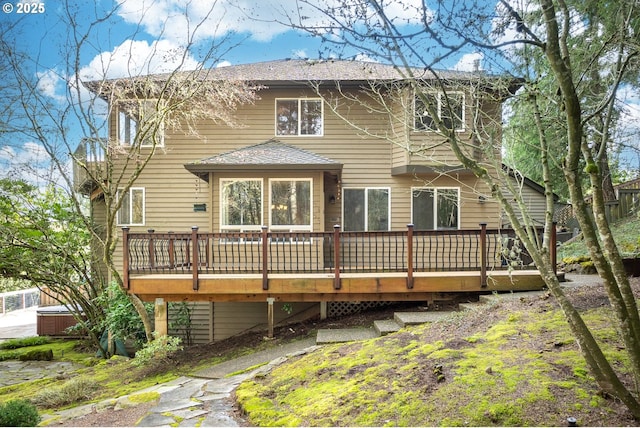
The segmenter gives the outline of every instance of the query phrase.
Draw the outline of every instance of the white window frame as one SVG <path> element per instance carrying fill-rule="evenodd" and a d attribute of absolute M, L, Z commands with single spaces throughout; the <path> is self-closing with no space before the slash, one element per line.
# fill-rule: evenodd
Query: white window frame
<path fill-rule="evenodd" d="M 413 196 L 415 191 L 434 191 L 434 196 L 433 212 L 434 228 L 425 230 L 459 230 L 461 222 L 461 189 L 458 187 L 446 187 L 443 186 L 439 187 L 412 187 L 410 196 L 411 200 L 411 223 L 415 225 L 414 214 L 414 198 Z M 457 224 L 455 228 L 437 228 L 438 220 L 438 190 L 457 190 L 457 211 L 456 216 L 457 220 Z"/>
<path fill-rule="evenodd" d="M 284 97 L 275 99 L 274 118 L 274 133 L 276 137 L 323 137 L 325 124 L 324 117 L 324 102 L 322 98 L 309 98 L 305 97 L 299 98 L 290 98 Z M 298 114 L 297 123 L 297 134 L 278 134 L 278 101 L 296 101 L 297 103 Z M 320 117 L 321 125 L 319 134 L 301 134 L 302 126 L 302 117 L 300 113 L 302 110 L 302 101 L 312 101 L 320 103 Z"/>
<path fill-rule="evenodd" d="M 142 220 L 140 223 L 128 222 L 122 222 L 121 214 L 122 206 L 121 207 L 116 214 L 117 218 L 117 226 L 144 226 L 146 219 L 146 189 L 143 187 L 131 187 L 125 192 L 128 193 L 128 203 L 129 211 L 128 216 L 131 221 L 134 216 L 133 204 L 134 198 L 134 192 L 142 192 L 142 208 L 141 212 L 142 216 Z M 119 195 L 122 190 L 118 190 L 118 195 Z"/>
<path fill-rule="evenodd" d="M 158 100 L 152 99 L 145 99 L 143 100 L 133 99 L 120 101 L 117 110 L 116 128 L 117 132 L 117 137 L 120 145 L 125 146 L 134 146 L 136 135 L 139 131 L 140 121 L 140 117 L 144 115 L 145 110 L 155 112 Z M 156 147 L 164 147 L 164 120 L 158 126 L 158 140 Z M 123 107 L 125 105 L 135 105 L 138 112 L 137 116 L 134 116 Z M 140 147 L 153 147 L 153 143 L 145 143 L 148 139 L 141 142 Z M 144 108 L 148 105 L 148 109 Z"/>
<path fill-rule="evenodd" d="M 369 197 L 369 190 L 386 190 L 388 197 L 387 218 L 387 222 L 388 222 L 386 231 L 391 231 L 391 200 L 392 202 L 391 187 L 343 187 L 342 204 L 342 230 L 345 231 L 345 215 L 344 217 L 345 209 L 345 191 L 352 190 L 363 190 L 365 198 L 364 199 L 364 208 L 365 212 L 364 219 L 364 231 L 369 231 L 368 217 L 368 211 L 369 205 L 368 201 Z"/>
<path fill-rule="evenodd" d="M 313 178 L 269 178 L 269 213 L 270 229 L 274 231 L 286 231 L 290 232 L 303 231 L 313 231 Z M 272 184 L 275 182 L 298 182 L 304 181 L 309 182 L 310 186 L 309 203 L 309 207 L 310 211 L 309 216 L 309 225 L 273 225 L 273 189 Z"/>
<path fill-rule="evenodd" d="M 221 232 L 231 231 L 236 232 L 252 232 L 261 231 L 262 226 L 264 223 L 264 179 L 259 177 L 248 177 L 236 178 L 231 177 L 227 178 L 220 178 L 219 183 L 219 199 L 220 203 L 219 212 L 219 225 Z M 260 224 L 256 225 L 233 225 L 223 224 L 225 204 L 224 203 L 224 192 L 223 190 L 225 182 L 238 182 L 241 181 L 260 181 Z"/>
<path fill-rule="evenodd" d="M 457 132 L 464 132 L 466 128 L 466 94 L 462 91 L 453 91 L 447 92 L 437 91 L 425 92 L 426 95 L 437 97 L 437 109 L 438 119 L 442 121 L 442 113 L 443 109 L 446 104 L 446 97 L 458 96 L 462 96 L 461 105 L 462 103 L 461 118 L 461 127 L 454 130 Z M 417 132 L 434 132 L 439 131 L 435 127 L 433 128 L 423 127 L 423 125 L 417 121 L 418 113 L 417 114 L 416 103 L 420 100 L 417 94 L 414 94 L 413 101 L 413 130 Z"/>

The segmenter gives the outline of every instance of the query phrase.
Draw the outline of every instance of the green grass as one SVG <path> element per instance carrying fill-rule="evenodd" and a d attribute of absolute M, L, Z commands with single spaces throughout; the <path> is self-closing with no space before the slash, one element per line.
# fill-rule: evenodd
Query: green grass
<path fill-rule="evenodd" d="M 640 217 L 637 216 L 624 219 L 614 223 L 611 226 L 615 241 L 623 257 L 636 257 L 640 256 Z M 571 243 L 560 245 L 558 252 L 558 258 L 566 263 L 578 263 L 590 261 L 590 256 L 586 247 L 581 239 Z"/>
<path fill-rule="evenodd" d="M 254 350 L 265 348 L 268 344 L 255 347 L 239 347 L 224 355 L 197 359 L 181 365 L 168 364 L 151 371 L 146 367 L 135 367 L 130 359 L 123 357 L 116 357 L 106 360 L 96 357 L 93 348 L 87 349 L 81 341 L 65 339 L 58 340 L 42 337 L 32 337 L 3 343 L 7 349 L 0 349 L 0 361 L 19 359 L 21 355 L 34 350 L 53 350 L 54 362 L 70 362 L 78 365 L 75 370 L 47 378 L 28 381 L 13 385 L 0 387 L 0 403 L 27 397 L 38 404 L 40 410 L 46 413 L 121 396 L 135 394 L 139 391 L 154 385 L 171 381 L 182 375 L 188 375 L 197 370 L 232 358 L 250 353 Z M 154 400 L 158 397 L 146 397 L 137 395 L 138 399 Z"/>
<path fill-rule="evenodd" d="M 16 349 L 25 347 L 36 346 L 46 344 L 51 342 L 50 338 L 46 336 L 34 336 L 30 337 L 15 339 L 10 339 L 0 343 L 0 350 Z"/>
<path fill-rule="evenodd" d="M 53 349 L 54 361 L 59 362 L 63 361 L 75 363 L 78 368 L 71 373 L 67 373 L 64 377 L 54 376 L 48 378 L 33 380 L 0 388 L 0 403 L 19 398 L 29 397 L 36 402 L 41 410 L 54 410 L 98 401 L 109 398 L 127 395 L 159 383 L 170 381 L 182 374 L 173 369 L 161 373 L 145 376 L 143 370 L 135 368 L 127 358 L 117 357 L 107 360 L 96 358 L 94 352 L 83 350 L 78 347 L 80 341 L 74 340 L 51 340 L 44 344 L 25 347 L 8 350 L 0 350 L 0 360 L 16 359 L 21 355 L 31 350 L 44 349 Z"/>

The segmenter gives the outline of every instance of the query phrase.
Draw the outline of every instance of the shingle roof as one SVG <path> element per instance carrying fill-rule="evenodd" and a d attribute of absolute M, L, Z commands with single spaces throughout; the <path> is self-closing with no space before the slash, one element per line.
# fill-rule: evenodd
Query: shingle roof
<path fill-rule="evenodd" d="M 380 63 L 350 60 L 308 60 L 286 59 L 281 60 L 229 66 L 215 68 L 204 71 L 206 78 L 214 80 L 229 80 L 263 82 L 295 82 L 324 81 L 328 82 L 339 81 L 354 81 L 359 82 L 377 80 L 395 80 L 407 78 L 405 70 L 402 74 L 395 66 Z M 475 73 L 438 70 L 438 77 L 446 79 L 450 78 L 467 79 L 480 76 L 482 73 Z M 416 78 L 432 79 L 436 77 L 429 71 L 413 67 L 412 72 Z"/>
<path fill-rule="evenodd" d="M 261 169 L 311 170 L 338 171 L 342 169 L 342 164 L 314 153 L 272 139 L 265 142 L 231 151 L 197 161 L 186 164 L 184 168 L 197 175 L 214 171 L 231 171 Z"/>
<path fill-rule="evenodd" d="M 363 61 L 345 60 L 284 59 L 280 60 L 235 65 L 192 71 L 185 71 L 178 73 L 169 73 L 120 79 L 115 79 L 105 82 L 101 81 L 85 82 L 85 86 L 92 90 L 97 91 L 106 83 L 117 84 L 122 81 L 153 79 L 159 81 L 164 81 L 181 74 L 190 79 L 201 79 L 231 81 L 243 81 L 271 85 L 316 82 L 347 82 L 358 83 L 372 81 L 390 81 L 406 79 L 408 70 L 396 68 L 392 65 Z M 485 74 L 481 72 L 476 73 L 447 70 L 434 70 L 440 79 L 461 79 L 465 80 L 482 78 L 486 78 Z M 410 68 L 415 78 L 428 80 L 436 78 L 432 71 L 419 68 Z"/>
<path fill-rule="evenodd" d="M 453 81 L 469 81 L 491 79 L 504 79 L 505 77 L 491 76 L 483 72 L 468 72 L 448 70 L 428 70 L 421 68 L 402 69 L 388 64 L 351 60 L 321 60 L 299 59 L 278 60 L 228 66 L 192 71 L 185 71 L 175 74 L 160 74 L 105 81 L 85 82 L 85 86 L 96 93 L 101 93 L 106 99 L 109 95 L 109 87 L 137 80 L 144 82 L 148 79 L 163 81 L 182 76 L 188 80 L 207 79 L 213 81 L 228 81 L 245 82 L 270 87 L 300 85 L 306 85 L 310 82 L 329 84 L 340 82 L 344 85 L 361 85 L 367 82 L 375 81 L 386 82 L 404 80 L 411 78 L 408 74 L 409 70 L 417 80 L 431 80 L 437 79 Z M 513 87 L 509 91 L 515 91 L 521 84 L 515 79 L 507 77 L 506 81 Z"/>

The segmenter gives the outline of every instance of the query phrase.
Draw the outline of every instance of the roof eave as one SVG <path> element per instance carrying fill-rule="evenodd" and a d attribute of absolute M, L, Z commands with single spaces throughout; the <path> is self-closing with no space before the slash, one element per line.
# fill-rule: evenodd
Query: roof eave
<path fill-rule="evenodd" d="M 342 171 L 343 164 L 339 163 L 325 164 L 241 164 L 214 164 L 198 163 L 196 164 L 185 164 L 184 167 L 193 174 L 208 181 L 208 174 L 218 172 L 237 172 L 239 173 L 261 171 L 311 171 L 334 172 L 338 173 Z"/>

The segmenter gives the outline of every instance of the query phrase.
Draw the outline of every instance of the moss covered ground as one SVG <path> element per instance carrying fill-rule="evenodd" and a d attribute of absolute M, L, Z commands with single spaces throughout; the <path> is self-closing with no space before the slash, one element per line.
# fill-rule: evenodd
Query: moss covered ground
<path fill-rule="evenodd" d="M 268 375 L 242 384 L 236 391 L 238 402 L 253 424 L 264 426 L 566 426 L 568 417 L 576 418 L 580 426 L 636 425 L 621 404 L 601 394 L 582 357 L 561 312 L 550 296 L 487 305 L 479 312 L 457 313 L 440 322 L 404 329 L 397 333 L 372 340 L 328 346 L 275 369 Z M 612 322 L 612 314 L 604 302 L 601 289 L 577 288 L 570 293 L 621 376 L 627 378 L 627 358 Z"/>

